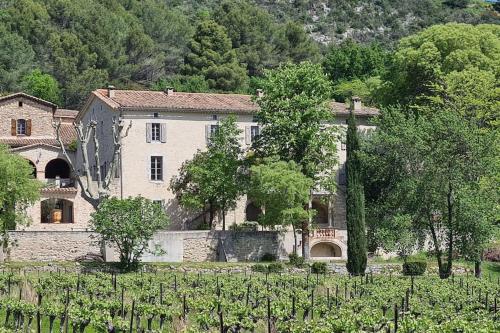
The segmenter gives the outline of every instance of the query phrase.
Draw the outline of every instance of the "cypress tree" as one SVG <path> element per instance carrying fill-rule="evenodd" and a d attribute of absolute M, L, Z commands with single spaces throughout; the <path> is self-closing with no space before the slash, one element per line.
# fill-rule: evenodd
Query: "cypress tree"
<path fill-rule="evenodd" d="M 364 275 L 367 262 L 367 247 L 365 223 L 364 200 L 364 190 L 361 177 L 361 163 L 358 154 L 360 145 L 354 113 L 351 111 L 348 121 L 347 138 L 347 159 L 346 163 L 347 181 L 347 196 L 346 200 L 347 220 L 347 234 L 348 238 L 347 243 L 348 247 L 347 252 L 348 259 L 347 264 L 347 269 L 350 274 L 355 275 Z"/>

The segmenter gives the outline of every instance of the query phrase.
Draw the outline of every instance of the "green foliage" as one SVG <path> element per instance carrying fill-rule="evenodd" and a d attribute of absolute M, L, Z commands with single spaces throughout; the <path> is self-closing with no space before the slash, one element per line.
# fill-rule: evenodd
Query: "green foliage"
<path fill-rule="evenodd" d="M 252 201 L 256 205 L 264 208 L 265 213 L 260 215 L 258 222 L 262 225 L 268 226 L 281 225 L 291 225 L 300 226 L 302 222 L 309 220 L 309 213 L 303 208 L 308 204 L 311 189 L 313 184 L 312 180 L 302 174 L 299 167 L 293 162 L 266 160 L 261 164 L 252 166 L 250 170 L 250 183 L 248 191 L 248 196 Z"/>
<path fill-rule="evenodd" d="M 357 79 L 350 81 L 342 81 L 334 85 L 333 90 L 333 96 L 336 101 L 343 102 L 348 102 L 354 96 L 360 97 L 364 104 L 369 105 L 375 104 L 377 92 L 380 87 L 382 82 L 379 77 L 371 77 L 363 80 Z"/>
<path fill-rule="evenodd" d="M 0 25 L 0 45 L 3 45 L 0 49 L 0 92 L 10 92 L 19 89 L 19 83 L 21 79 L 29 70 L 34 58 L 34 52 L 28 41 L 17 34 L 9 32 L 5 27 Z"/>
<path fill-rule="evenodd" d="M 38 200 L 40 193 L 41 183 L 33 178 L 33 168 L 26 159 L 17 154 L 12 154 L 6 146 L 0 144 L 0 220 L 2 235 L 5 238 L 7 230 L 13 230 L 18 226 L 29 224 L 29 220 L 24 210 Z"/>
<path fill-rule="evenodd" d="M 267 265 L 261 264 L 256 264 L 251 267 L 251 271 L 264 273 L 268 272 Z"/>
<path fill-rule="evenodd" d="M 96 237 L 100 240 L 108 243 L 117 248 L 120 258 L 120 262 L 125 269 L 132 269 L 136 267 L 139 262 L 141 255 L 146 251 L 161 251 L 161 249 L 148 249 L 148 243 L 156 231 L 166 228 L 169 224 L 169 220 L 163 207 L 149 200 L 139 196 L 134 198 L 120 199 L 112 197 L 101 202 L 97 210 L 92 214 L 90 223 L 92 231 L 98 234 Z"/>
<path fill-rule="evenodd" d="M 305 61 L 310 61 L 317 62 L 319 59 L 319 47 L 307 34 L 303 26 L 294 22 L 288 22 L 278 30 L 276 40 L 275 39 L 276 47 L 281 57 L 281 62 L 288 62 L 299 63 Z"/>
<path fill-rule="evenodd" d="M 28 75 L 23 78 L 22 85 L 24 92 L 37 97 L 53 103 L 58 105 L 61 101 L 61 98 L 58 83 L 55 78 L 48 74 L 44 74 L 38 69 L 34 70 Z"/>
<path fill-rule="evenodd" d="M 265 253 L 261 256 L 260 261 L 263 262 L 273 262 L 277 260 L 277 256 L 275 254 L 269 253 Z"/>
<path fill-rule="evenodd" d="M 186 56 L 185 61 L 184 72 L 189 75 L 203 75 L 212 89 L 227 91 L 234 91 L 243 89 L 247 79 L 245 71 L 237 62 L 236 53 L 232 48 L 232 43 L 228 36 L 225 28 L 212 20 L 207 19 L 200 22 L 197 27 L 193 37 L 188 44 L 189 52 Z"/>
<path fill-rule="evenodd" d="M 425 258 L 407 258 L 403 264 L 402 269 L 403 275 L 411 276 L 415 276 L 422 275 L 424 274 L 427 268 L 427 262 Z"/>
<path fill-rule="evenodd" d="M 314 262 L 311 266 L 311 273 L 316 274 L 326 274 L 327 272 L 327 266 L 326 262 Z"/>
<path fill-rule="evenodd" d="M 480 127 L 476 120 L 465 117 L 459 109 L 451 108 L 424 110 L 425 116 L 408 115 L 408 111 L 391 108 L 382 111 L 382 116 L 376 121 L 377 129 L 370 137 L 363 157 L 366 174 L 369 219 L 377 225 L 382 224 L 383 228 L 405 229 L 421 238 L 431 238 L 442 277 L 449 276 L 455 250 L 472 260 L 480 260 L 480 254 L 494 234 L 496 228 L 494 224 L 498 216 L 498 186 L 493 185 L 498 177 L 498 134 L 494 131 L 486 131 Z M 412 238 L 406 234 L 402 234 L 404 239 Z M 405 221 L 404 225 L 400 223 L 403 214 Z M 404 226 L 411 220 L 411 228 Z"/>
<path fill-rule="evenodd" d="M 347 269 L 350 274 L 355 275 L 364 275 L 367 262 L 367 246 L 365 220 L 365 202 L 363 182 L 362 178 L 361 161 L 359 156 L 360 144 L 354 113 L 352 111 L 348 119 L 347 140 L 347 158 L 346 162 L 347 182 L 346 212 L 347 234 L 348 239 L 347 242 Z"/>
<path fill-rule="evenodd" d="M 283 272 L 284 268 L 283 264 L 278 262 L 276 262 L 268 264 L 267 268 L 269 273 L 279 273 Z"/>
<path fill-rule="evenodd" d="M 304 267 L 305 263 L 305 259 L 297 254 L 298 253 L 290 253 L 289 256 L 289 261 L 291 265 L 295 267 L 300 268 Z"/>
<path fill-rule="evenodd" d="M 179 200 L 180 204 L 186 208 L 204 212 L 208 209 L 210 214 L 208 227 L 212 227 L 215 211 L 221 211 L 223 226 L 225 231 L 225 218 L 226 212 L 235 207 L 237 200 L 243 192 L 246 186 L 246 178 L 239 138 L 241 131 L 237 126 L 235 116 L 229 116 L 221 121 L 217 130 L 211 134 L 207 151 L 198 151 L 191 160 L 184 162 L 180 169 L 178 174 L 171 179 L 170 187 Z"/>
<path fill-rule="evenodd" d="M 492 73 L 497 78 L 500 74 L 500 27 L 493 25 L 483 25 L 473 26 L 464 24 L 450 23 L 445 25 L 434 26 L 414 35 L 401 40 L 394 55 L 392 66 L 384 77 L 385 81 L 382 97 L 382 102 L 387 105 L 395 103 L 424 105 L 434 98 L 442 99 L 447 95 L 452 95 L 452 99 L 461 98 L 460 94 L 463 88 L 478 84 L 482 81 L 491 81 L 484 72 Z M 474 90 L 470 90 L 464 98 L 475 96 L 486 101 L 481 103 L 480 108 L 486 103 L 492 103 L 492 94 L 498 96 L 494 89 L 488 93 L 475 94 L 475 91 L 483 89 L 479 87 Z M 491 83 L 487 83 L 486 89 L 491 88 Z M 494 108 L 498 114 L 498 105 Z M 481 76 L 476 80 L 475 75 Z"/>

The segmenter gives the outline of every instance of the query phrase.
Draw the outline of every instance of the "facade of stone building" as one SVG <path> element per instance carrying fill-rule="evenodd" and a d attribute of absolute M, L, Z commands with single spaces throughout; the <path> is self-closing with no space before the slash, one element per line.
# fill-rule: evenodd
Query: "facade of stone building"
<path fill-rule="evenodd" d="M 61 137 L 65 145 L 69 147 L 76 137 L 72 124 L 78 112 L 73 110 L 58 109 L 56 105 L 23 93 L 18 93 L 0 97 L 0 144 L 7 144 L 11 150 L 27 159 L 33 167 L 33 176 L 43 183 L 40 200 L 28 209 L 28 225 L 18 226 L 19 229 L 28 230 L 86 230 L 92 207 L 81 197 L 80 192 L 67 160 L 63 155 L 56 137 L 52 124 L 55 119 L 61 120 Z M 75 152 L 68 153 L 74 157 Z"/>
<path fill-rule="evenodd" d="M 123 140 L 119 166 L 112 183 L 112 195 L 122 198 L 139 195 L 162 202 L 172 222 L 170 226 L 170 230 L 189 230 L 197 227 L 202 219 L 203 212 L 188 212 L 181 208 L 169 187 L 170 179 L 176 175 L 183 162 L 190 159 L 197 151 L 206 149 L 211 131 L 215 130 L 219 121 L 230 115 L 235 115 L 241 132 L 241 142 L 244 149 L 250 149 L 254 135 L 258 134 L 259 128 L 254 116 L 258 108 L 250 95 L 175 92 L 171 89 L 164 91 L 141 91 L 121 90 L 109 89 L 97 89 L 90 96 L 76 119 L 85 123 L 93 119 L 101 127 L 98 132 L 102 148 L 100 152 L 101 170 L 108 169 L 112 158 L 112 147 L 111 124 L 113 118 L 119 118 L 126 124 L 131 126 L 127 136 Z M 311 235 L 311 253 L 313 257 L 324 258 L 346 258 L 345 189 L 345 169 L 346 151 L 345 142 L 338 142 L 339 170 L 337 175 L 338 191 L 333 197 L 319 191 L 313 194 L 312 208 L 317 210 L 315 227 Z M 235 210 L 229 212 L 226 216 L 226 226 L 247 221 L 255 221 L 258 210 L 247 197 L 240 199 Z M 369 118 L 377 114 L 378 110 L 362 106 L 360 101 L 356 99 L 352 105 L 361 131 L 370 129 Z M 345 129 L 349 110 L 348 105 L 333 102 L 331 111 L 335 113 L 335 125 Z M 285 237 L 285 247 L 291 251 L 290 245 L 293 241 L 293 234 L 288 233 Z M 220 218 L 216 224 L 216 230 L 221 228 Z M 332 199 L 322 200 L 328 197 Z"/>

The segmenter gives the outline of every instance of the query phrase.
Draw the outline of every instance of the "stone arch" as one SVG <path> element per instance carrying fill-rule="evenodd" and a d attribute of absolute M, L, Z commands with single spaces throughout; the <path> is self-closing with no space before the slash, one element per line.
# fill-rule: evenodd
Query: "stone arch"
<path fill-rule="evenodd" d="M 325 225 L 329 223 L 328 218 L 328 206 L 322 202 L 318 199 L 313 199 L 312 202 L 312 209 L 316 210 L 316 214 L 314 218 L 316 224 L 321 224 Z"/>
<path fill-rule="evenodd" d="M 65 199 L 49 198 L 42 201 L 40 205 L 41 213 L 41 223 L 73 223 L 74 219 L 73 202 L 69 200 Z"/>
<path fill-rule="evenodd" d="M 256 222 L 262 213 L 262 210 L 252 202 L 251 202 L 247 204 L 245 211 L 245 217 L 246 221 L 251 221 Z"/>
<path fill-rule="evenodd" d="M 66 160 L 60 158 L 56 158 L 48 162 L 45 168 L 45 178 L 48 179 L 52 179 L 59 178 L 66 179 L 70 178 L 71 170 L 70 172 L 70 167 Z"/>
<path fill-rule="evenodd" d="M 310 251 L 311 257 L 316 258 L 327 258 L 338 257 L 338 258 L 342 257 L 342 250 L 340 246 L 332 242 L 318 242 L 312 246 Z"/>

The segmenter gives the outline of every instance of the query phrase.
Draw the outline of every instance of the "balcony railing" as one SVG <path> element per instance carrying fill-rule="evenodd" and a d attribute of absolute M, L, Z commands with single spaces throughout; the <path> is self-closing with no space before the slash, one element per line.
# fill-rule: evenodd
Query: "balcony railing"
<path fill-rule="evenodd" d="M 45 187 L 50 188 L 64 188 L 75 187 L 75 183 L 74 179 L 68 178 L 59 178 L 51 179 L 49 178 L 44 180 L 46 184 Z"/>
<path fill-rule="evenodd" d="M 335 238 L 336 236 L 336 230 L 332 228 L 319 228 L 317 229 L 313 229 L 312 233 L 312 237 L 319 238 Z"/>

